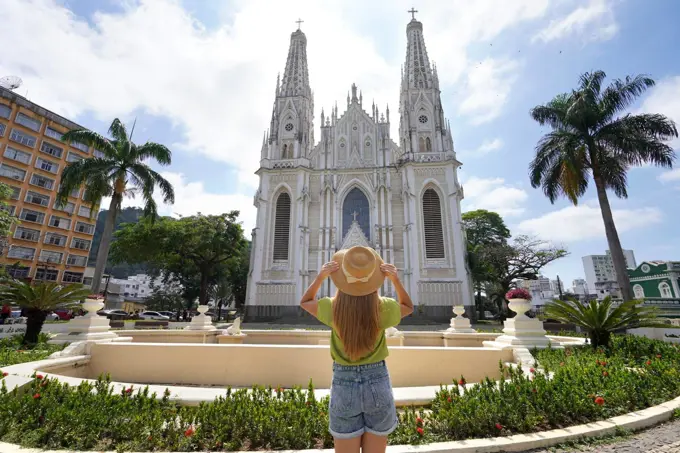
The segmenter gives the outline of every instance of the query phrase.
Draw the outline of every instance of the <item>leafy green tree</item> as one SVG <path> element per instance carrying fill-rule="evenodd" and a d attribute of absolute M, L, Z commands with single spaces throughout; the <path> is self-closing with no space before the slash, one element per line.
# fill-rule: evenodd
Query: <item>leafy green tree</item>
<path fill-rule="evenodd" d="M 616 275 L 624 300 L 633 300 L 633 295 L 628 276 L 626 263 L 608 199 L 607 189 L 612 190 L 617 197 L 627 198 L 627 172 L 630 167 L 648 163 L 671 169 L 675 156 L 673 149 L 664 142 L 678 136 L 678 131 L 673 121 L 660 114 L 635 114 L 625 113 L 626 109 L 648 88 L 653 86 L 655 82 L 651 78 L 641 75 L 614 80 L 607 88 L 601 89 L 606 74 L 601 71 L 582 74 L 577 88 L 570 93 L 560 94 L 546 104 L 534 107 L 531 111 L 532 118 L 540 124 L 550 126 L 553 130 L 540 139 L 536 147 L 536 155 L 530 165 L 530 179 L 533 187 L 540 187 L 553 204 L 559 196 L 566 196 L 575 206 L 586 193 L 591 176 L 594 182 Z"/>
<path fill-rule="evenodd" d="M 11 227 L 18 221 L 15 216 L 10 214 L 8 210 L 6 209 L 8 205 L 6 200 L 10 199 L 13 190 L 7 185 L 3 183 L 0 183 L 0 241 L 4 241 L 10 234 Z M 0 255 L 1 255 L 4 250 L 0 250 Z M 4 249 L 5 244 L 3 244 Z"/>
<path fill-rule="evenodd" d="M 0 300 L 18 305 L 25 310 L 27 326 L 23 342 L 28 345 L 36 344 L 47 315 L 50 312 L 60 308 L 70 308 L 78 304 L 90 294 L 90 289 L 78 284 L 62 285 L 52 282 L 41 282 L 32 284 L 24 281 L 8 280 L 0 290 Z"/>
<path fill-rule="evenodd" d="M 153 286 L 151 294 L 144 299 L 144 302 L 148 310 L 163 311 L 175 311 L 183 309 L 183 301 L 181 289 L 169 287 L 170 288 Z"/>
<path fill-rule="evenodd" d="M 214 300 L 217 307 L 217 318 L 220 319 L 221 317 L 222 307 L 228 306 L 233 298 L 232 287 L 231 282 L 227 279 L 222 279 L 216 284 L 211 288 L 210 297 Z"/>
<path fill-rule="evenodd" d="M 125 127 L 116 117 L 109 128 L 110 140 L 95 132 L 83 129 L 70 131 L 63 135 L 62 140 L 68 143 L 75 141 L 91 146 L 103 153 L 101 158 L 93 157 L 68 164 L 61 175 L 61 187 L 57 196 L 60 203 L 66 203 L 69 195 L 73 190 L 85 186 L 86 192 L 85 201 L 90 202 L 92 209 L 104 197 L 111 197 L 97 256 L 95 271 L 93 277 L 92 292 L 99 293 L 102 275 L 106 265 L 116 218 L 121 208 L 123 196 L 140 192 L 144 201 L 144 216 L 153 220 L 157 217 L 157 207 L 153 197 L 154 190 L 159 188 L 165 203 L 174 203 L 174 190 L 169 182 L 145 163 L 152 159 L 163 166 L 171 164 L 171 151 L 163 145 L 151 142 L 138 146 L 132 142 Z"/>
<path fill-rule="evenodd" d="M 657 319 L 656 307 L 645 306 L 634 300 L 627 301 L 615 307 L 609 296 L 602 301 L 592 300 L 588 302 L 581 302 L 576 299 L 560 300 L 555 300 L 547 303 L 544 308 L 545 317 L 561 322 L 574 324 L 586 331 L 590 340 L 592 347 L 609 346 L 612 333 L 629 329 L 644 327 L 660 327 L 664 325 Z"/>
<path fill-rule="evenodd" d="M 482 296 L 482 290 L 484 283 L 488 281 L 493 273 L 492 264 L 484 259 L 485 253 L 484 248 L 507 245 L 507 240 L 511 235 L 500 214 L 481 209 L 474 211 L 470 211 L 462 214 L 462 221 L 466 235 L 468 264 L 476 293 L 475 304 L 482 319 L 484 318 L 484 311 Z"/>
<path fill-rule="evenodd" d="M 210 294 L 210 287 L 229 276 L 241 263 L 242 255 L 247 248 L 241 224 L 237 222 L 238 210 L 220 215 L 198 215 L 179 219 L 163 218 L 153 223 L 148 221 L 126 225 L 117 234 L 111 250 L 112 261 L 117 262 L 138 263 L 145 262 L 159 270 L 166 279 L 172 279 L 187 289 L 198 288 L 199 304 L 207 304 Z"/>

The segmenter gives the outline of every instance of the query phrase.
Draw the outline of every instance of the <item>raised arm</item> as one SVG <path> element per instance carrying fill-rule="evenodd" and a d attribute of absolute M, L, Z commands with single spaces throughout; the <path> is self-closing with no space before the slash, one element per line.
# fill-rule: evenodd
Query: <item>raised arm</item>
<path fill-rule="evenodd" d="M 395 288 L 397 295 L 397 299 L 399 303 L 402 318 L 410 315 L 413 311 L 413 306 L 412 301 L 408 293 L 403 286 L 399 278 L 397 270 L 395 266 L 391 264 L 382 264 L 380 268 L 387 278 L 391 281 Z"/>
<path fill-rule="evenodd" d="M 332 261 L 323 265 L 315 279 L 306 290 L 301 299 L 300 304 L 301 308 L 316 317 L 317 315 L 318 302 L 316 296 L 325 279 L 332 273 L 338 270 L 339 266 L 337 262 Z"/>

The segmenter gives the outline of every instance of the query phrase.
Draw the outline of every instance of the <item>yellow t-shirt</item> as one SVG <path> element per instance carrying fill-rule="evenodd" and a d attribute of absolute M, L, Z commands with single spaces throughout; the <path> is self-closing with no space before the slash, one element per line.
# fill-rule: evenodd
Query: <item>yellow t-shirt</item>
<path fill-rule="evenodd" d="M 341 365 L 364 365 L 379 362 L 385 359 L 389 355 L 384 330 L 398 325 L 401 319 L 401 314 L 398 302 L 394 299 L 385 297 L 381 297 L 380 311 L 380 324 L 382 330 L 378 336 L 374 349 L 364 357 L 356 361 L 351 361 L 346 355 L 342 342 L 333 327 L 332 318 L 332 298 L 326 297 L 318 300 L 317 317 L 322 323 L 332 328 L 330 345 L 331 355 L 334 361 Z"/>

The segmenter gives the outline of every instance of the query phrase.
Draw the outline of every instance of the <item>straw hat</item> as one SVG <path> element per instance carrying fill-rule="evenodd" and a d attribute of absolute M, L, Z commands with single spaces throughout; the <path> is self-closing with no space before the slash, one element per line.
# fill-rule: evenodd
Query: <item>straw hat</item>
<path fill-rule="evenodd" d="M 339 251 L 334 254 L 333 258 L 340 266 L 339 270 L 331 274 L 331 278 L 337 288 L 344 293 L 354 296 L 360 296 L 369 294 L 378 290 L 382 285 L 385 277 L 380 268 L 383 261 L 376 251 L 371 248 L 362 246 L 356 246 L 349 249 L 344 249 Z"/>

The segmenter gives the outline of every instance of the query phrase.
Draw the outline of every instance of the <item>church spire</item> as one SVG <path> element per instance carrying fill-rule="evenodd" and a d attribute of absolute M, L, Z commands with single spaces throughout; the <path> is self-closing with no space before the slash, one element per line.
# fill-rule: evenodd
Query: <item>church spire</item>
<path fill-rule="evenodd" d="M 299 28 L 291 34 L 290 45 L 286 65 L 280 90 L 280 96 L 305 96 L 311 99 L 311 91 L 309 81 L 306 47 L 307 40 L 305 35 Z"/>
<path fill-rule="evenodd" d="M 432 88 L 434 83 L 432 67 L 431 67 L 426 48 L 423 35 L 423 27 L 422 23 L 415 19 L 416 10 L 407 11 L 412 14 L 412 19 L 407 26 L 407 46 L 406 59 L 404 67 L 404 74 L 402 80 L 402 91 L 414 88 Z"/>

